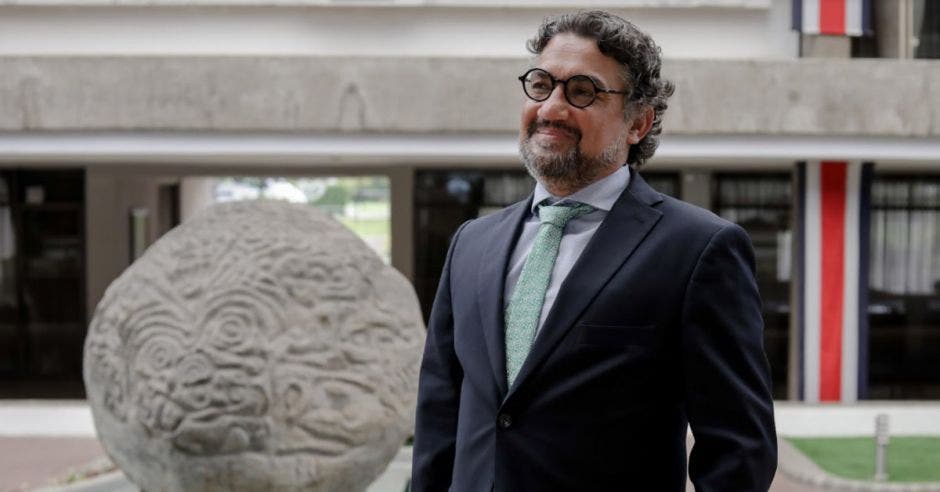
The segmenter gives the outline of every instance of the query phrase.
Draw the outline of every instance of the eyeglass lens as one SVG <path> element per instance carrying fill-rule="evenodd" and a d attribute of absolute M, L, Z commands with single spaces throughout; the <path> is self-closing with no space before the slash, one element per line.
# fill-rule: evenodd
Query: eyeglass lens
<path fill-rule="evenodd" d="M 532 99 L 538 101 L 543 101 L 549 98 L 556 82 L 563 84 L 565 96 L 569 103 L 579 108 L 588 106 L 595 100 L 596 92 L 594 83 L 589 77 L 582 75 L 576 75 L 563 82 L 554 80 L 548 72 L 539 69 L 535 69 L 528 72 L 523 79 L 524 92 Z"/>

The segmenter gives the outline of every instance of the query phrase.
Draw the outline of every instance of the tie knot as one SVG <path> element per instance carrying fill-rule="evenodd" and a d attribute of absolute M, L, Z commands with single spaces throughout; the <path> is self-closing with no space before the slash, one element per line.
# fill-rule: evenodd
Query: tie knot
<path fill-rule="evenodd" d="M 581 203 L 575 204 L 551 205 L 540 205 L 538 209 L 539 217 L 541 224 L 549 223 L 559 228 L 564 228 L 568 221 L 574 218 L 590 212 L 595 209 L 589 205 Z"/>

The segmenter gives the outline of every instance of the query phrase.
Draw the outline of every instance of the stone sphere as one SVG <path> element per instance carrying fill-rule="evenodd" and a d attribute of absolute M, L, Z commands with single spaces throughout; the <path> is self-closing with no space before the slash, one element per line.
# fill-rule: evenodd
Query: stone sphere
<path fill-rule="evenodd" d="M 168 233 L 110 285 L 95 312 L 85 344 L 84 379 L 98 435 L 108 453 L 133 483 L 146 491 L 362 491 L 383 471 L 412 431 L 418 372 L 425 333 L 419 306 L 411 284 L 350 231 L 313 207 L 280 202 L 256 201 L 214 205 Z"/>

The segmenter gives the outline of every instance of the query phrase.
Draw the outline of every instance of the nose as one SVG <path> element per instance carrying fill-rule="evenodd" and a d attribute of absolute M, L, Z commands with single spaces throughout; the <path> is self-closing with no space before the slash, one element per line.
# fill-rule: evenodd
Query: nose
<path fill-rule="evenodd" d="M 541 102 L 537 113 L 540 119 L 551 121 L 563 120 L 567 119 L 571 107 L 564 95 L 564 86 L 561 84 L 556 84 L 549 96 L 549 98 Z"/>

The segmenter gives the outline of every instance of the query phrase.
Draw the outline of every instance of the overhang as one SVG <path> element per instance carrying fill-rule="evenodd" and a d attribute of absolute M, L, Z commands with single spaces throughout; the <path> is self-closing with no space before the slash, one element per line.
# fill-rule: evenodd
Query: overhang
<path fill-rule="evenodd" d="M 524 59 L 267 57 L 0 57 L 0 131 L 205 131 L 467 133 L 515 131 L 522 97 L 516 78 L 528 64 Z M 664 120 L 668 134 L 940 137 L 940 64 L 929 61 L 804 59 L 781 61 L 735 61 L 669 60 L 664 67 L 665 75 L 676 82 L 677 89 Z"/>

